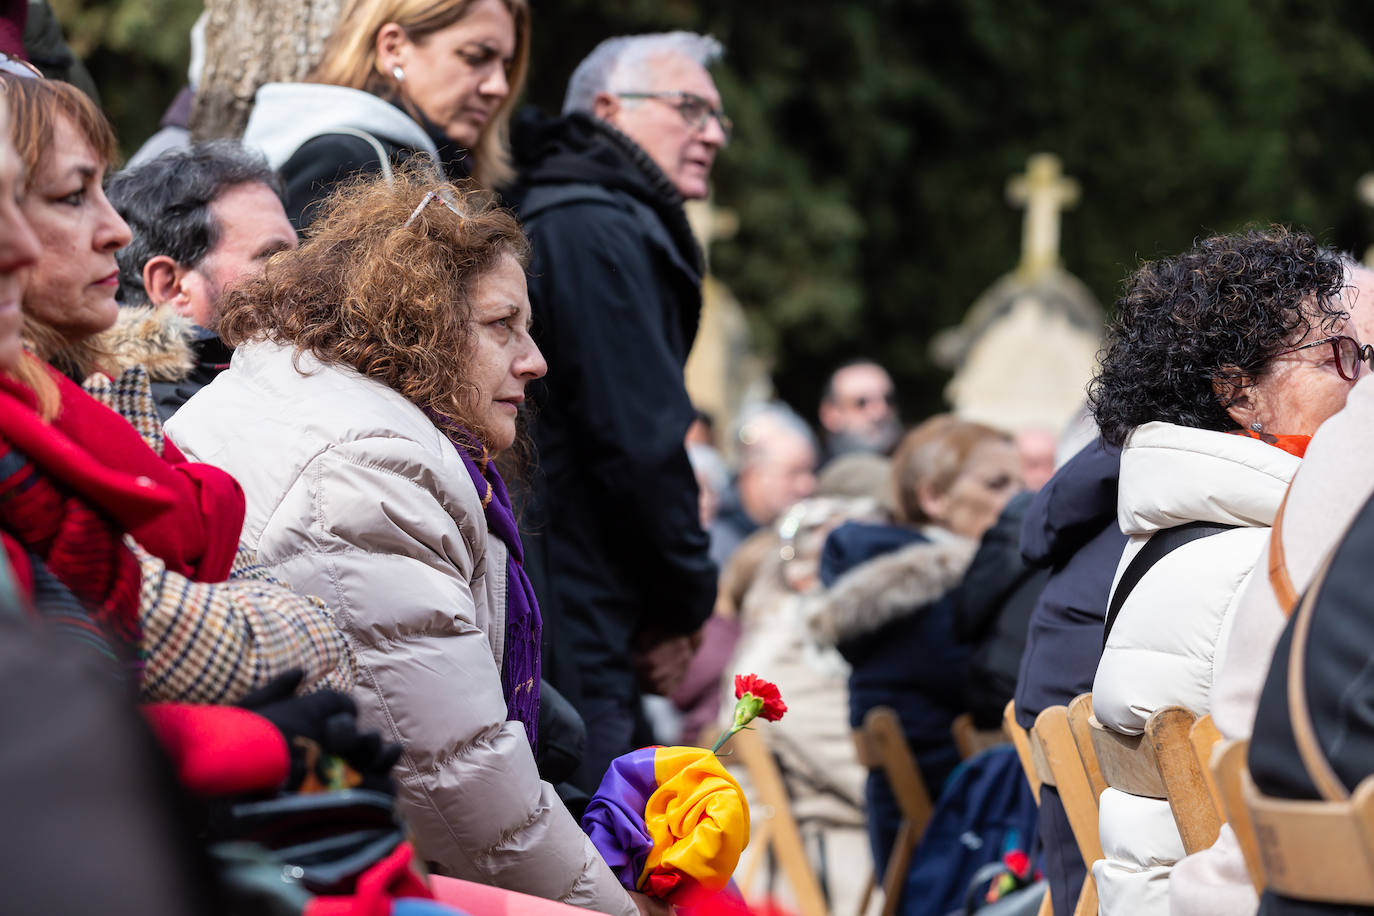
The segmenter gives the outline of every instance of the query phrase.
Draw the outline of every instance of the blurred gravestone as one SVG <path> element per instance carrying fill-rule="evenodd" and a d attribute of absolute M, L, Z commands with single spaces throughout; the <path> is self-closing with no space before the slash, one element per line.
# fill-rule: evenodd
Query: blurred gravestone
<path fill-rule="evenodd" d="M 206 62 L 192 112 L 191 128 L 193 140 L 240 136 L 248 119 L 257 89 L 266 82 L 303 80 L 316 61 L 341 11 L 344 0 L 206 0 Z"/>
<path fill-rule="evenodd" d="M 1085 399 L 1086 387 L 1096 369 L 1103 328 L 1101 308 L 1085 285 L 1059 264 L 1060 211 L 1078 202 L 1078 184 L 1062 175 L 1057 157 L 1042 152 L 1030 158 L 1026 173 L 1011 179 L 1007 188 L 1008 202 L 1025 207 L 1021 261 L 1016 270 L 995 282 L 973 305 L 960 325 L 938 333 L 931 347 L 936 362 L 956 373 L 946 388 L 946 396 L 956 414 L 1010 431 L 1042 427 L 1058 435 L 1074 417 Z"/>

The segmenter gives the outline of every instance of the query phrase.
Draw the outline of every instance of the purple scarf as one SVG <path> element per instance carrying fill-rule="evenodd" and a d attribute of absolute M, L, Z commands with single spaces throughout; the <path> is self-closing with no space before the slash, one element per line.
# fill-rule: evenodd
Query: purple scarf
<path fill-rule="evenodd" d="M 465 430 L 457 429 L 453 434 L 463 441 L 454 441 L 455 449 L 461 458 L 480 497 L 488 527 L 507 546 L 507 605 L 502 684 L 508 719 L 523 723 L 532 749 L 536 749 L 540 687 L 540 653 L 542 621 L 534 590 L 523 568 L 523 548 L 506 487 L 493 464 L 486 448 Z M 474 460 L 473 452 L 481 456 Z"/>

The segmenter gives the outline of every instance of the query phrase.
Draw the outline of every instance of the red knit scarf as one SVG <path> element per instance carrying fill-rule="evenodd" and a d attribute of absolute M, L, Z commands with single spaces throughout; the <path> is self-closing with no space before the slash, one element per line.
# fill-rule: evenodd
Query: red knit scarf
<path fill-rule="evenodd" d="M 55 577 L 75 594 L 109 635 L 129 649 L 137 647 L 140 638 L 139 615 L 140 570 L 136 558 L 122 543 L 121 536 L 109 520 L 89 507 L 83 500 L 51 483 L 26 457 L 12 448 L 9 442 L 0 440 L 0 528 L 43 561 Z"/>
<path fill-rule="evenodd" d="M 140 638 L 139 611 L 141 575 L 137 560 L 122 542 L 122 534 L 132 520 L 151 521 L 173 503 L 170 495 L 159 487 L 110 470 L 38 417 L 29 391 L 7 378 L 0 379 L 0 530 L 43 563 L 51 574 L 76 596 L 94 620 L 130 657 L 135 657 Z"/>

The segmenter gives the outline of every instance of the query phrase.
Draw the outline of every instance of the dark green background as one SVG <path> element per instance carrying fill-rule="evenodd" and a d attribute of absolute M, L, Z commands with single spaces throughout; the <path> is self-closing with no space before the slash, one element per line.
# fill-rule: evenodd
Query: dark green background
<path fill-rule="evenodd" d="M 868 353 L 893 368 L 909 421 L 938 408 L 945 374 L 929 362 L 928 341 L 935 331 L 956 321 L 978 294 L 1017 262 L 1021 217 L 1003 201 L 1004 182 L 1037 150 L 1056 151 L 1082 187 L 1082 201 L 1064 220 L 1063 260 L 1109 308 L 1124 276 L 1142 258 L 1178 251 L 1200 234 L 1275 221 L 1299 224 L 1360 255 L 1374 237 L 1374 215 L 1353 196 L 1357 177 L 1374 167 L 1374 138 L 1367 122 L 1374 95 L 1374 5 L 1362 0 L 1054 0 L 873 0 L 867 3 L 716 0 L 535 0 L 535 56 L 528 99 L 555 109 L 572 66 L 602 37 L 619 32 L 680 28 L 714 32 L 729 51 L 717 78 L 738 138 L 716 167 L 716 201 L 739 214 L 740 233 L 714 249 L 714 268 L 745 304 L 783 396 L 809 416 L 827 367 L 853 354 Z M 85 53 L 127 149 L 147 135 L 184 76 L 184 36 L 200 7 L 195 0 L 56 0 L 74 44 Z"/>

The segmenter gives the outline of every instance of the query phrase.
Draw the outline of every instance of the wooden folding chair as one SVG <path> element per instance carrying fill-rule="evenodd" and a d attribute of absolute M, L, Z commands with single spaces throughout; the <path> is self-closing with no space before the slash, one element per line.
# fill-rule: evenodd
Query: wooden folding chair
<path fill-rule="evenodd" d="M 1131 736 L 1106 728 L 1094 718 L 1090 719 L 1091 743 L 1100 771 L 1107 785 L 1133 795 L 1168 801 L 1186 853 L 1190 854 L 1211 846 L 1219 834 L 1220 820 L 1190 738 L 1195 716 L 1188 710 L 1175 706 L 1158 710 L 1148 718 L 1143 735 Z"/>
<path fill-rule="evenodd" d="M 1090 693 L 1083 693 L 1073 699 L 1067 706 L 1069 727 L 1089 784 L 1095 804 L 1100 800 L 1100 796 L 1107 786 L 1092 748 L 1091 737 L 1092 701 Z"/>
<path fill-rule="evenodd" d="M 1189 732 L 1189 739 L 1191 744 L 1219 822 L 1224 823 L 1226 819 L 1226 810 L 1211 765 L 1213 751 L 1223 739 L 1210 714 L 1206 714 L 1196 719 Z"/>
<path fill-rule="evenodd" d="M 1223 741 L 1212 749 L 1209 769 L 1221 799 L 1222 811 L 1235 834 L 1244 859 L 1248 875 L 1257 894 L 1262 893 L 1266 881 L 1260 856 L 1258 843 L 1249 810 L 1245 804 L 1242 786 L 1242 775 L 1246 769 L 1248 741 Z"/>
<path fill-rule="evenodd" d="M 773 853 L 784 878 L 795 896 L 800 916 L 828 916 L 828 909 L 822 889 L 807 855 L 782 776 L 772 752 L 757 732 L 747 729 L 738 733 L 731 739 L 730 749 L 744 766 L 759 800 L 753 812 L 749 859 L 739 868 L 737 881 L 742 894 L 746 894 L 769 852 Z"/>
<path fill-rule="evenodd" d="M 1092 872 L 1092 865 L 1103 857 L 1098 830 L 1097 794 L 1092 787 L 1070 725 L 1068 706 L 1053 706 L 1041 712 L 1030 733 L 1030 749 L 1035 769 L 1040 782 L 1057 790 L 1087 872 L 1073 911 L 1076 916 L 1089 916 L 1098 912 L 1098 895 Z"/>
<path fill-rule="evenodd" d="M 902 818 L 897 837 L 884 871 L 882 916 L 893 916 L 899 903 L 913 854 L 933 814 L 933 803 L 902 729 L 897 713 L 891 707 L 879 706 L 867 711 L 862 728 L 853 734 L 860 762 L 869 769 L 882 769 L 901 809 Z M 876 882 L 876 870 L 860 902 L 859 913 L 866 913 Z"/>
<path fill-rule="evenodd" d="M 955 745 L 962 759 L 968 759 L 987 749 L 1006 743 L 1008 738 L 1003 729 L 979 729 L 975 726 L 972 714 L 964 712 L 953 721 L 951 729 Z"/>
<path fill-rule="evenodd" d="M 1245 765 L 1246 744 L 1239 742 L 1222 750 L 1222 761 L 1238 771 L 1241 794 L 1251 821 L 1267 888 L 1284 896 L 1305 901 L 1345 905 L 1352 907 L 1374 907 L 1374 777 L 1364 778 L 1347 801 L 1312 801 L 1275 798 L 1259 793 Z"/>
<path fill-rule="evenodd" d="M 1019 760 L 1038 807 L 1040 802 L 1041 782 L 1036 770 L 1031 751 L 1030 737 L 1028 732 L 1020 726 L 1016 718 L 1014 700 L 1010 700 L 1004 708 L 1003 728 L 1017 753 Z M 1036 916 L 1050 916 L 1052 909 L 1050 891 L 1047 887 Z"/>
<path fill-rule="evenodd" d="M 1004 711 L 1003 726 L 1015 749 L 1038 806 L 1040 795 L 1040 783 L 1031 754 L 1029 733 L 1017 723 L 1014 701 L 1008 701 Z"/>

